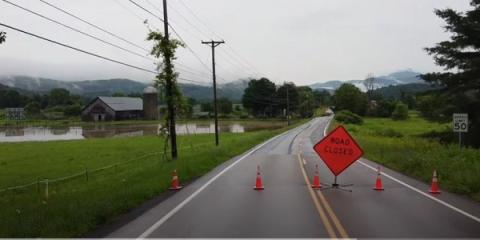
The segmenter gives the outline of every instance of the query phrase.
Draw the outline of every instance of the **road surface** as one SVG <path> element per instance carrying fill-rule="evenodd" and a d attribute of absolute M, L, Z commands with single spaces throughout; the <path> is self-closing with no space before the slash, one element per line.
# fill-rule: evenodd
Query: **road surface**
<path fill-rule="evenodd" d="M 138 217 L 113 231 L 106 237 L 153 238 L 179 238 L 198 237 L 205 238 L 224 237 L 265 237 L 326 238 L 330 237 L 347 238 L 433 238 L 480 237 L 480 204 L 460 196 L 444 192 L 436 197 L 428 194 L 428 185 L 388 169 L 384 169 L 383 183 L 385 191 L 380 192 L 372 190 L 376 176 L 376 164 L 365 159 L 359 160 L 338 177 L 341 183 L 352 183 L 351 192 L 336 190 L 312 190 L 308 185 L 313 176 L 315 165 L 319 165 L 321 183 L 331 183 L 333 176 L 328 169 L 312 150 L 313 144 L 322 138 L 330 118 L 323 116 L 274 138 L 244 154 L 226 162 Z M 265 190 L 261 191 L 253 190 L 257 165 L 261 167 Z"/>

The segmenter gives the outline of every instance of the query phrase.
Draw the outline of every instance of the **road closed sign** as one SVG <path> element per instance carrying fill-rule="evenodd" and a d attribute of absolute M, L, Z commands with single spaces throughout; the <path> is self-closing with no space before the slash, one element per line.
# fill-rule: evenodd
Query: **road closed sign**
<path fill-rule="evenodd" d="M 456 132 L 468 132 L 468 114 L 462 113 L 454 113 L 453 116 L 453 131 Z"/>
<path fill-rule="evenodd" d="M 340 174 L 363 155 L 363 151 L 360 147 L 350 135 L 343 126 L 339 126 L 331 132 L 314 146 L 314 150 L 325 163 L 334 175 L 337 176 Z"/>

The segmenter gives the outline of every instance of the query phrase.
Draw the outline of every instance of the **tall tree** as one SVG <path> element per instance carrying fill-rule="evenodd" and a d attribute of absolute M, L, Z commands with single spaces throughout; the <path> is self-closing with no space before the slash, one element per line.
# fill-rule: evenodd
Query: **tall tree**
<path fill-rule="evenodd" d="M 279 104 L 276 106 L 277 113 L 283 113 L 284 109 L 286 111 L 288 106 L 288 109 L 290 113 L 290 114 L 297 111 L 298 110 L 299 100 L 299 94 L 298 90 L 296 86 L 293 82 L 285 82 L 284 84 L 277 89 L 276 95 L 276 99 Z M 288 95 L 287 93 L 288 90 Z"/>
<path fill-rule="evenodd" d="M 439 91 L 439 96 L 447 103 L 440 107 L 445 116 L 449 116 L 454 112 L 465 112 L 469 114 L 471 125 L 471 132 L 468 136 L 471 144 L 480 146 L 480 112 L 480 15 L 480 0 L 471 0 L 472 10 L 464 12 L 458 12 L 452 9 L 436 10 L 435 13 L 446 22 L 445 30 L 452 34 L 449 40 L 440 42 L 434 47 L 426 48 L 427 52 L 432 55 L 436 64 L 444 68 L 444 72 L 434 72 L 422 75 L 422 78 L 428 82 L 436 84 L 442 87 Z"/>
<path fill-rule="evenodd" d="M 297 111 L 301 117 L 305 118 L 313 116 L 315 108 L 315 99 L 313 91 L 310 87 L 306 86 L 302 86 L 304 87 L 297 87 L 299 100 L 298 101 L 298 107 Z"/>
<path fill-rule="evenodd" d="M 359 115 L 364 115 L 366 111 L 368 102 L 366 93 L 361 92 L 356 86 L 346 83 L 348 84 L 342 84 L 336 91 L 334 95 L 335 110 L 348 110 Z"/>
<path fill-rule="evenodd" d="M 372 101 L 372 92 L 374 91 L 375 87 L 375 77 L 373 73 L 369 73 L 365 79 L 363 83 L 366 88 L 366 90 L 369 102 L 371 99 Z"/>
<path fill-rule="evenodd" d="M 276 85 L 267 78 L 262 78 L 258 80 L 253 79 L 249 82 L 248 86 L 245 90 L 242 98 L 242 102 L 245 108 L 249 109 L 253 115 L 258 116 L 267 116 L 271 117 L 273 115 L 273 111 L 274 107 L 278 104 L 274 99 L 276 91 Z"/>

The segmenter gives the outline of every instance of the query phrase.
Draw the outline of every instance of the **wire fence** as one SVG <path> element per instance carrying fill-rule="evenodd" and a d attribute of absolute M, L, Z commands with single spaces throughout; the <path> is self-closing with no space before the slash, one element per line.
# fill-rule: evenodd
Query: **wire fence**
<path fill-rule="evenodd" d="M 158 151 L 156 152 L 152 152 L 144 154 L 138 157 L 104 166 L 94 169 L 90 169 L 86 167 L 83 171 L 70 175 L 52 179 L 46 178 L 40 179 L 39 177 L 36 181 L 21 185 L 13 186 L 0 189 L 0 193 L 2 193 L 10 191 L 21 190 L 36 186 L 38 191 L 40 191 L 41 184 L 45 185 L 46 190 L 46 194 L 48 197 L 48 188 L 49 184 L 57 183 L 81 177 L 85 177 L 85 180 L 88 181 L 91 174 L 114 168 L 144 159 L 152 156 L 165 154 L 170 151 Z M 178 148 L 181 149 L 189 148 L 191 149 L 201 147 L 207 145 L 211 145 L 211 143 L 203 143 L 199 144 L 192 145 L 191 143 L 189 147 Z"/>

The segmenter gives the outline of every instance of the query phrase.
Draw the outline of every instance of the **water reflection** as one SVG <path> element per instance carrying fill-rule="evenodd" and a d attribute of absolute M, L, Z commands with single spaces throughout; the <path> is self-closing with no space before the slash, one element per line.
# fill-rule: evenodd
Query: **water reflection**
<path fill-rule="evenodd" d="M 146 136 L 158 135 L 161 125 L 153 124 L 121 125 L 100 124 L 84 127 L 46 128 L 48 127 L 0 127 L 0 142 L 42 141 L 69 140 L 89 138 L 110 138 L 123 137 Z M 243 123 L 231 123 L 227 124 L 219 124 L 219 132 L 225 132 L 240 133 L 265 129 L 275 129 L 283 126 L 283 123 L 261 124 L 262 125 Z M 214 123 L 189 123 L 187 124 L 177 124 L 176 129 L 178 135 L 206 134 L 215 132 Z"/>

